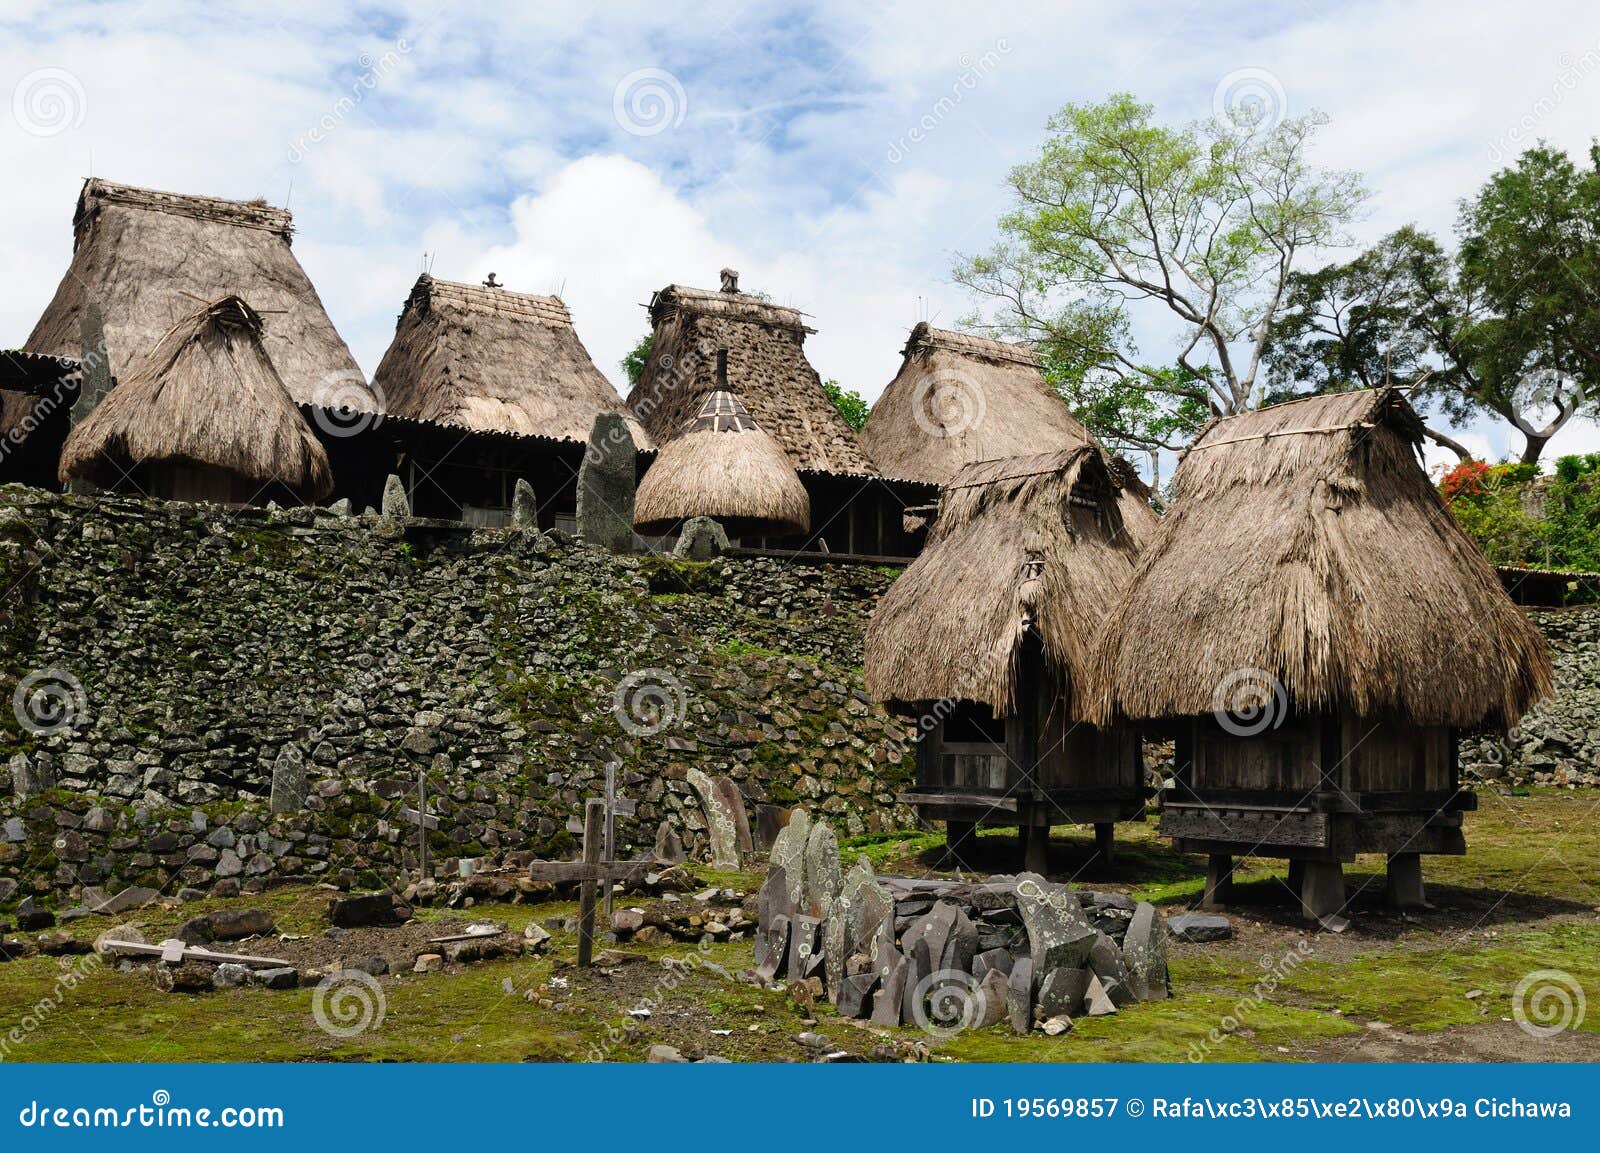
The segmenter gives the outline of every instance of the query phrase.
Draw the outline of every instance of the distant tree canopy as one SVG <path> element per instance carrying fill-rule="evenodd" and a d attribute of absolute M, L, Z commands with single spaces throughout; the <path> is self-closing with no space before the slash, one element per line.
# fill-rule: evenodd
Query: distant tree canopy
<path fill-rule="evenodd" d="M 857 392 L 842 387 L 837 381 L 830 379 L 823 381 L 823 388 L 831 402 L 852 429 L 859 431 L 865 424 L 870 414 L 870 406 Z"/>
<path fill-rule="evenodd" d="M 967 322 L 983 331 L 1031 341 L 1042 352 L 1058 390 L 1095 432 L 1124 445 L 1155 449 L 1181 445 L 1210 412 L 1233 414 L 1255 404 L 1261 358 L 1283 310 L 1289 275 L 1308 252 L 1349 242 L 1345 232 L 1367 195 L 1356 174 L 1317 168 L 1306 159 L 1310 143 L 1327 118 L 1317 113 L 1282 120 L 1218 119 L 1175 127 L 1156 122 L 1152 106 L 1121 93 L 1097 104 L 1068 104 L 1051 119 L 1038 158 L 1015 168 L 1008 179 L 1014 207 L 999 221 L 1000 241 L 987 255 L 960 257 L 953 275 L 980 299 L 980 312 Z M 1131 337 L 1131 309 L 1154 301 L 1180 322 L 1182 337 L 1173 363 L 1144 360 Z"/>
<path fill-rule="evenodd" d="M 1591 148 L 1588 169 L 1579 169 L 1564 153 L 1542 145 L 1527 151 L 1462 204 L 1456 230 L 1460 248 L 1452 257 L 1434 237 L 1412 226 L 1399 229 L 1348 262 L 1290 276 L 1285 317 L 1272 336 L 1267 355 L 1274 398 L 1392 383 L 1407 388 L 1418 408 L 1435 407 L 1456 423 L 1491 413 L 1517 426 L 1526 438 L 1522 461 L 1536 463 L 1566 411 L 1600 411 L 1600 173 L 1600 151 Z M 1468 459 L 1467 449 L 1431 428 L 1429 436 Z"/>
<path fill-rule="evenodd" d="M 1459 522 L 1493 563 L 1594 572 L 1600 570 L 1600 454 L 1559 457 L 1553 475 L 1541 476 L 1536 463 L 1514 462 L 1492 465 L 1465 460 L 1442 478 L 1439 490 Z"/>

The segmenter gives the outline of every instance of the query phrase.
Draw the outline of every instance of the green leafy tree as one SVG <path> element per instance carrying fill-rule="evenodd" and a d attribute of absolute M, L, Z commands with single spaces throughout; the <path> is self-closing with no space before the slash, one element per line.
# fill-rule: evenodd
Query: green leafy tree
<path fill-rule="evenodd" d="M 622 361 L 621 365 L 630 383 L 630 388 L 637 388 L 653 346 L 654 334 L 652 330 L 644 335 Z"/>
<path fill-rule="evenodd" d="M 844 388 L 836 381 L 831 379 L 823 381 L 823 388 L 831 402 L 852 429 L 859 431 L 865 424 L 870 414 L 870 406 L 857 392 Z"/>
<path fill-rule="evenodd" d="M 1327 119 L 1318 112 L 1269 124 L 1218 120 L 1175 127 L 1156 122 L 1152 106 L 1121 93 L 1097 104 L 1069 104 L 1050 120 L 1039 156 L 1009 174 L 1013 208 L 999 221 L 1000 240 L 989 254 L 960 258 L 954 276 L 982 301 L 973 325 L 1033 343 L 1067 367 L 1064 378 L 1122 394 L 1143 394 L 1182 428 L 1191 427 L 1188 411 L 1236 413 L 1254 404 L 1262 356 L 1283 309 L 1290 273 L 1308 252 L 1349 242 L 1345 232 L 1367 195 L 1357 175 L 1318 168 L 1306 159 L 1310 143 Z M 1158 307 L 1178 320 L 1182 333 L 1175 369 L 1144 362 L 1130 338 L 1130 309 Z M 1155 447 L 1175 431 L 1137 418 L 1143 405 L 1130 395 L 1109 406 L 1132 417 L 1122 426 Z"/>
<path fill-rule="evenodd" d="M 1577 410 L 1600 411 L 1600 281 L 1600 154 L 1591 149 L 1589 169 L 1579 169 L 1565 154 L 1541 145 L 1522 154 L 1514 165 L 1496 174 L 1462 207 L 1457 226 L 1459 251 L 1453 258 L 1433 237 L 1413 227 L 1402 228 L 1347 263 L 1291 275 L 1285 315 L 1268 347 L 1269 375 L 1280 395 L 1369 387 L 1386 381 L 1411 388 L 1413 400 L 1460 424 L 1490 413 L 1517 426 L 1526 438 L 1522 461 L 1535 463 L 1563 419 Z M 1436 429 L 1428 435 L 1466 459 L 1467 450 Z"/>

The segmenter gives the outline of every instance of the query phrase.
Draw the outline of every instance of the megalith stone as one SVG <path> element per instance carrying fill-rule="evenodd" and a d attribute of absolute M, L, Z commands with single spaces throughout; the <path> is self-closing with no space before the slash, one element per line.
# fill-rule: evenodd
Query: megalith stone
<path fill-rule="evenodd" d="M 737 822 L 727 805 L 725 793 L 719 792 L 716 783 L 699 768 L 690 768 L 685 776 L 700 800 L 709 835 L 712 867 L 719 869 L 738 869 L 742 863 Z"/>
<path fill-rule="evenodd" d="M 579 470 L 576 510 L 576 530 L 580 540 L 591 546 L 624 553 L 632 548 L 636 482 L 635 445 L 625 419 L 619 411 L 599 412 L 593 424 L 584 458 Z"/>
<path fill-rule="evenodd" d="M 1102 933 L 1097 937 L 1089 957 L 1089 968 L 1100 980 L 1114 1002 L 1119 1005 L 1128 1003 L 1133 1000 L 1129 974 L 1122 951 L 1110 937 Z"/>
<path fill-rule="evenodd" d="M 1009 975 L 998 969 L 990 969 L 981 979 L 976 993 L 977 1005 L 972 1027 L 986 1029 L 1006 1018 L 1008 1009 Z"/>
<path fill-rule="evenodd" d="M 728 551 L 730 543 L 723 526 L 713 518 L 698 516 L 685 520 L 673 551 L 675 557 L 697 561 L 707 561 Z"/>
<path fill-rule="evenodd" d="M 1163 928 L 1154 906 L 1142 901 L 1135 909 L 1122 944 L 1123 959 L 1128 971 L 1130 992 L 1140 1001 L 1165 1000 L 1168 994 L 1168 970 Z"/>
<path fill-rule="evenodd" d="M 512 502 L 512 526 L 518 528 L 532 530 L 538 530 L 538 515 L 536 495 L 530 483 L 526 479 L 518 477 L 514 486 Z"/>
<path fill-rule="evenodd" d="M 1093 975 L 1087 968 L 1060 967 L 1048 972 L 1040 982 L 1037 997 L 1037 1004 L 1045 1017 L 1065 1016 L 1074 1017 L 1080 1015 Z"/>
<path fill-rule="evenodd" d="M 817 820 L 810 828 L 807 839 L 805 853 L 805 904 L 812 915 L 820 916 L 827 907 L 831 906 L 842 887 L 841 867 L 836 836 L 826 821 Z"/>
<path fill-rule="evenodd" d="M 307 797 L 307 780 L 304 755 L 298 745 L 290 744 L 283 747 L 274 762 L 269 800 L 270 811 L 274 813 L 297 812 L 304 808 Z"/>
<path fill-rule="evenodd" d="M 1018 907 L 1028 934 L 1034 971 L 1042 975 L 1059 968 L 1080 968 L 1086 964 L 1098 932 L 1085 914 L 1075 893 L 1065 885 L 1054 884 L 1033 873 L 1018 875 L 1016 886 Z"/>
<path fill-rule="evenodd" d="M 411 515 L 410 503 L 403 483 L 397 475 L 389 474 L 385 482 L 382 498 L 382 515 L 386 517 L 406 518 Z"/>
<path fill-rule="evenodd" d="M 797 910 L 803 908 L 805 889 L 805 851 L 810 829 L 809 817 L 803 809 L 796 809 L 791 812 L 789 822 L 776 836 L 768 858 L 772 865 L 782 867 L 786 874 L 790 904 Z"/>
<path fill-rule="evenodd" d="M 743 795 L 736 782 L 728 776 L 718 776 L 712 780 L 718 802 L 731 820 L 741 859 L 747 857 L 754 852 L 754 842 Z"/>
<path fill-rule="evenodd" d="M 909 968 L 907 959 L 903 956 L 885 957 L 885 968 L 882 972 L 880 988 L 874 998 L 871 1020 L 874 1024 L 893 1027 L 901 1024 L 903 1003 Z"/>
<path fill-rule="evenodd" d="M 1007 1012 L 1013 1030 L 1021 1035 L 1031 1031 L 1033 1023 L 1033 970 L 1031 958 L 1023 957 L 1016 960 L 1008 980 Z"/>

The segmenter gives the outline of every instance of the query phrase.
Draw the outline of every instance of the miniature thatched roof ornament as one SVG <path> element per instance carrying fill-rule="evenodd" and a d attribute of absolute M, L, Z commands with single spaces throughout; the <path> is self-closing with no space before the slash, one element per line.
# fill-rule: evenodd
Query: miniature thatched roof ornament
<path fill-rule="evenodd" d="M 694 517 L 712 517 L 734 535 L 788 536 L 810 528 L 810 496 L 785 453 L 754 419 L 739 397 L 725 388 L 707 394 L 697 414 L 661 450 L 638 487 L 634 526 L 645 532 L 667 532 Z"/>
<path fill-rule="evenodd" d="M 598 413 L 624 413 L 635 445 L 648 451 L 652 442 L 595 364 L 576 333 L 569 310 L 559 298 L 512 292 L 500 286 L 459 284 L 423 275 L 416 281 L 399 318 L 394 339 L 375 372 L 374 384 L 392 414 L 483 431 L 503 431 L 585 443 Z"/>
<path fill-rule="evenodd" d="M 288 394 L 296 404 L 321 404 L 336 384 L 362 375 L 291 248 L 292 215 L 261 201 L 240 201 L 167 193 L 90 179 L 83 185 L 74 214 L 74 259 L 26 344 L 28 350 L 78 357 L 82 347 L 80 321 L 91 303 L 101 309 L 111 375 L 121 379 L 175 325 L 206 303 L 237 295 L 270 320 L 260 339 Z"/>
<path fill-rule="evenodd" d="M 332 487 L 331 469 L 323 448 L 305 422 L 264 348 L 262 318 L 238 297 L 228 297 L 194 312 L 168 332 L 69 435 L 60 462 L 60 479 L 84 478 L 106 487 L 116 486 L 141 466 L 191 466 L 222 471 L 262 490 L 278 482 L 307 501 L 324 498 Z"/>

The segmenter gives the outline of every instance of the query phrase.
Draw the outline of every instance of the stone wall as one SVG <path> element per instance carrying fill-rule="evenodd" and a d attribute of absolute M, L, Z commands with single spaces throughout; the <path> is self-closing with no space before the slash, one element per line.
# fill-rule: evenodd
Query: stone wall
<path fill-rule="evenodd" d="M 299 511 L 227 511 L 201 506 L 62 497 L 0 487 L 0 743 L 0 876 L 0 903 L 31 893 L 47 900 L 75 887 L 261 885 L 293 876 L 369 885 L 415 863 L 416 832 L 400 811 L 415 804 L 418 768 L 428 773 L 434 858 L 569 855 L 575 843 L 567 823 L 600 788 L 608 754 L 619 758 L 621 792 L 637 802 L 637 816 L 618 825 L 622 854 L 648 849 L 663 819 L 695 850 L 705 845 L 704 817 L 684 775 L 693 767 L 734 778 L 751 804 L 805 804 L 851 834 L 903 826 L 911 816 L 892 802 L 912 771 L 907 727 L 868 702 L 860 680 L 861 631 L 871 606 L 895 573 L 868 567 L 724 558 L 704 564 L 606 554 L 551 535 Z M 303 762 L 310 794 L 303 811 L 273 814 L 266 802 L 279 758 Z"/>
<path fill-rule="evenodd" d="M 1600 787 L 1600 607 L 1557 610 L 1533 610 L 1531 614 L 1549 641 L 1557 678 L 1555 692 L 1534 707 L 1509 736 L 1475 735 L 1462 739 L 1460 759 L 1464 779 L 1498 784 Z"/>
<path fill-rule="evenodd" d="M 726 558 L 704 564 L 606 554 L 551 535 L 371 518 L 64 497 L 0 486 L 0 906 L 27 894 L 57 902 L 77 887 L 262 885 L 304 877 L 371 886 L 415 864 L 416 830 L 403 819 L 423 769 L 440 826 L 429 840 L 436 860 L 569 855 L 576 845 L 567 823 L 600 788 L 607 755 L 619 757 L 622 793 L 637 800 L 638 815 L 619 824 L 621 852 L 644 851 L 665 819 L 695 852 L 706 847 L 704 817 L 685 776 L 691 767 L 735 779 L 751 804 L 805 805 L 847 835 L 907 826 L 912 815 L 892 800 L 912 775 L 908 728 L 868 701 L 860 677 L 862 627 L 894 572 L 865 567 Z M 1600 609 L 1535 612 L 1554 649 L 1560 687 L 1509 739 L 1467 738 L 1461 753 L 1466 778 L 1504 783 L 1600 785 Z M 303 811 L 272 813 L 267 800 L 279 758 L 302 762 L 310 791 Z"/>

